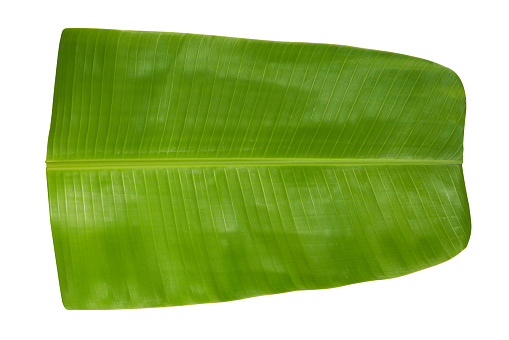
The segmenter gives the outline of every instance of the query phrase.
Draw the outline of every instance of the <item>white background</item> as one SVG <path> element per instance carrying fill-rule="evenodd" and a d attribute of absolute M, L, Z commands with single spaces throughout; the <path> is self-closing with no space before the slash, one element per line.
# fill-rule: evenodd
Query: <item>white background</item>
<path fill-rule="evenodd" d="M 7 1 L 0 5 L 0 95 L 0 262 L 0 325 L 0 339 L 148 339 L 152 338 L 205 339 L 509 339 L 509 280 L 508 161 L 509 133 L 508 10 L 502 1 L 343 1 L 219 1 L 128 1 L 48 1 Z M 67 27 L 85 27 L 196 33 L 271 40 L 331 43 L 397 52 L 431 60 L 453 69 L 463 81 L 467 96 L 464 167 L 473 225 L 471 241 L 466 250 L 447 263 L 404 277 L 325 290 L 296 292 L 223 303 L 152 309 L 108 311 L 66 311 L 61 303 L 49 221 L 44 163 L 51 112 L 54 78 L 60 32 Z"/>

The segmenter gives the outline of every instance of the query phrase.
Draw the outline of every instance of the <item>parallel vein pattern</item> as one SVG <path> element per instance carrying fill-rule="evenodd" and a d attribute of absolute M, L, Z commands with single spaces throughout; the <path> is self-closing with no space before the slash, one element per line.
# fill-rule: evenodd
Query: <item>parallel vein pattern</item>
<path fill-rule="evenodd" d="M 297 290 L 327 288 L 403 275 L 447 261 L 466 247 L 470 234 L 470 218 L 461 165 L 465 104 L 464 88 L 454 72 L 432 62 L 397 54 L 335 45 L 274 42 L 188 34 L 82 29 L 64 30 L 59 51 L 52 120 L 48 143 L 47 174 L 52 231 L 63 303 L 68 309 L 106 309 L 169 306 L 224 301 Z"/>
<path fill-rule="evenodd" d="M 53 115 L 48 152 L 48 160 L 148 158 L 338 158 L 439 159 L 461 160 L 465 102 L 463 87 L 454 72 L 432 62 L 397 54 L 333 45 L 273 42 L 184 34 L 75 29 L 64 31 L 60 48 Z"/>
<path fill-rule="evenodd" d="M 52 221 L 63 296 L 68 308 L 95 308 L 99 305 L 114 308 L 146 307 L 222 301 L 291 290 L 324 288 L 403 275 L 447 260 L 465 247 L 469 235 L 463 226 L 468 224 L 467 207 L 463 187 L 456 187 L 462 176 L 459 166 L 386 166 L 252 168 L 138 169 L 49 172 L 50 205 L 59 212 Z M 440 186 L 429 183 L 430 175 L 440 180 Z M 428 207 L 426 221 L 421 217 L 423 207 Z"/>

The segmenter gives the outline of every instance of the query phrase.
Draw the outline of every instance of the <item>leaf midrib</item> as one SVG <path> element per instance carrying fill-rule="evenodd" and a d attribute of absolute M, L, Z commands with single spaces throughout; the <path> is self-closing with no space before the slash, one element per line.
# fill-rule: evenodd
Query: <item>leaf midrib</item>
<path fill-rule="evenodd" d="M 444 160 L 424 159 L 420 160 L 410 159 L 350 159 L 344 158 L 340 159 L 326 158 L 220 158 L 163 158 L 161 159 L 143 159 L 89 160 L 46 160 L 47 170 L 113 169 L 126 168 L 172 168 L 205 167 L 268 166 L 325 166 L 368 165 L 429 165 L 444 164 L 449 165 L 458 164 L 462 164 L 462 160 Z"/>

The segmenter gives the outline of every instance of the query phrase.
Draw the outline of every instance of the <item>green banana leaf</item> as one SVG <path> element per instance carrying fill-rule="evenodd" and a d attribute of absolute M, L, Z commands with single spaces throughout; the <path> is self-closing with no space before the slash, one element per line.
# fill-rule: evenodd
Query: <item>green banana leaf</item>
<path fill-rule="evenodd" d="M 463 87 L 455 72 L 429 61 L 392 53 L 336 45 L 263 41 L 191 34 L 85 29 L 65 29 L 60 44 L 47 157 L 47 176 L 51 224 L 63 304 L 67 309 L 108 309 L 170 306 L 225 301 L 298 290 L 330 288 L 365 281 L 392 278 L 427 268 L 452 258 L 467 246 L 470 235 L 470 218 L 462 170 L 463 135 L 466 103 Z"/>

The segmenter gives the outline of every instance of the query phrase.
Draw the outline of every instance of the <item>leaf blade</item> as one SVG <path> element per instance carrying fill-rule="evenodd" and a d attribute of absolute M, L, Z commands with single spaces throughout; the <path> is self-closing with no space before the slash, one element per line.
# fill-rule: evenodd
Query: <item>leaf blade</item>
<path fill-rule="evenodd" d="M 332 45 L 276 42 L 171 33 L 70 29 L 63 32 L 58 61 L 52 122 L 48 143 L 47 170 L 51 223 L 63 302 L 68 309 L 107 309 L 152 307 L 223 301 L 303 289 L 319 289 L 403 275 L 443 262 L 466 248 L 470 234 L 470 219 L 461 166 L 465 102 L 463 87 L 455 73 L 432 62 L 397 54 Z"/>

